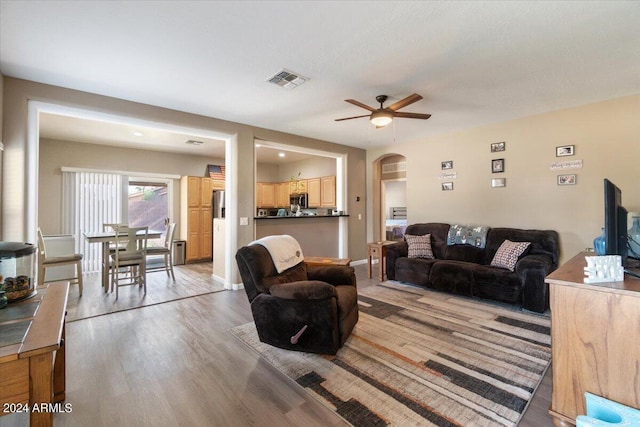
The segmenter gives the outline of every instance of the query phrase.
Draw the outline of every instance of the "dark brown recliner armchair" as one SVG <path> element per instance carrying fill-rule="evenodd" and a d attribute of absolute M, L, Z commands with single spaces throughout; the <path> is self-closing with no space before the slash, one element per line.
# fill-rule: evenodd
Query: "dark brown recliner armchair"
<path fill-rule="evenodd" d="M 240 248 L 235 256 L 241 276 L 250 304 L 260 341 L 278 347 L 286 349 L 325 354 L 335 354 L 344 343 L 358 320 L 357 294 L 355 273 L 352 267 L 338 266 L 308 266 L 302 262 L 278 274 L 269 252 L 264 246 L 257 244 Z"/>

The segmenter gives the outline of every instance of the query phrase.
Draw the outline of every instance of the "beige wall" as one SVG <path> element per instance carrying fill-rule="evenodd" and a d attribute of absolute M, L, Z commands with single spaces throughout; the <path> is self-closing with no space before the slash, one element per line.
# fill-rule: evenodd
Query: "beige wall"
<path fill-rule="evenodd" d="M 224 159 L 146 150 L 142 150 L 49 139 L 40 139 L 38 192 L 38 224 L 45 234 L 58 234 L 62 232 L 61 225 L 62 178 L 61 167 L 71 167 L 101 170 L 113 170 L 171 175 L 184 175 L 203 176 L 208 164 L 224 164 Z M 173 220 L 178 224 L 176 229 L 180 229 L 180 186 L 179 179 L 175 179 L 173 185 Z"/>
<path fill-rule="evenodd" d="M 28 106 L 30 100 L 38 101 L 104 113 L 130 117 L 141 120 L 224 133 L 231 136 L 232 144 L 231 161 L 238 165 L 232 170 L 228 170 L 229 180 L 237 192 L 237 211 L 231 220 L 236 222 L 235 233 L 231 232 L 232 250 L 254 239 L 253 219 L 255 203 L 254 194 L 254 140 L 259 139 L 328 152 L 347 155 L 348 184 L 347 195 L 357 194 L 364 198 L 365 190 L 365 150 L 322 141 L 173 110 L 12 78 L 4 77 L 3 141 L 5 145 L 5 154 L 3 174 L 3 189 L 2 226 L 3 236 L 10 240 L 32 240 L 35 236 L 35 223 L 30 225 L 30 219 L 37 210 L 36 195 L 30 194 L 30 187 L 37 191 L 37 184 L 29 176 L 36 171 L 30 169 L 36 154 L 28 151 Z M 351 196 L 345 209 L 353 214 L 349 219 L 348 230 L 348 255 L 354 259 L 366 258 L 366 230 L 364 218 L 364 203 L 351 203 Z M 240 216 L 249 218 L 249 226 L 238 226 Z M 358 213 L 363 214 L 363 220 L 358 220 Z M 234 279 L 240 279 L 236 271 Z"/>
<path fill-rule="evenodd" d="M 288 163 L 281 165 L 279 169 L 279 181 L 282 182 L 290 180 L 292 176 L 297 177 L 300 171 L 300 179 L 315 178 L 336 175 L 336 159 L 318 156 L 314 156 L 313 158 L 301 160 L 302 161 Z"/>
<path fill-rule="evenodd" d="M 592 245 L 593 238 L 598 235 L 603 224 L 603 178 L 609 178 L 622 189 L 623 203 L 629 211 L 640 211 L 640 95 L 626 97 L 528 117 L 424 140 L 417 144 L 396 145 L 367 150 L 367 173 L 373 174 L 372 164 L 388 152 L 399 153 L 407 157 L 407 191 L 408 223 L 441 222 L 556 230 L 560 233 L 562 262 Z M 441 191 L 441 161 L 453 160 L 458 177 L 454 182 L 454 191 Z M 553 162 L 582 159 L 584 167 L 560 172 L 549 170 Z M 557 186 L 557 176 L 562 173 L 577 174 L 577 186 Z M 490 161 L 497 158 L 505 158 L 505 174 L 491 174 Z M 575 156 L 556 158 L 556 146 L 575 145 Z M 506 141 L 506 152 L 490 153 L 490 143 Z M 491 188 L 491 178 L 506 177 L 506 188 Z M 373 184 L 368 182 L 369 208 L 373 209 Z M 374 225 L 371 219 L 368 224 L 369 239 L 374 235 Z"/>

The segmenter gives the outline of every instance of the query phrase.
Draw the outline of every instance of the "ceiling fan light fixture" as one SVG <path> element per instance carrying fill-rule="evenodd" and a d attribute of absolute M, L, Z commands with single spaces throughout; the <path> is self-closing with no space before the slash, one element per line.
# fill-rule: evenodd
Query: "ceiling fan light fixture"
<path fill-rule="evenodd" d="M 392 122 L 393 116 L 390 112 L 384 111 L 376 111 L 371 114 L 370 121 L 374 126 L 379 127 L 383 127 L 388 125 Z"/>

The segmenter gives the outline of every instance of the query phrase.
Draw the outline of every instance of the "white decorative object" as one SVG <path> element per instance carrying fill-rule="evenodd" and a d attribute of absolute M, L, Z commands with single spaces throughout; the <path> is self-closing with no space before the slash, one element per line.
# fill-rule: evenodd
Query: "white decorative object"
<path fill-rule="evenodd" d="M 604 256 L 589 256 L 585 257 L 588 266 L 584 268 L 585 275 L 584 282 L 590 284 L 597 283 L 616 282 L 624 280 L 624 270 L 622 266 L 622 258 L 618 255 L 608 255 Z"/>
<path fill-rule="evenodd" d="M 554 162 L 550 165 L 550 170 L 555 171 L 555 170 L 574 169 L 581 169 L 583 166 L 583 161 L 581 160 L 572 160 L 568 161 L 564 161 Z"/>
<path fill-rule="evenodd" d="M 458 175 L 458 173 L 456 172 L 444 172 L 440 174 L 439 177 L 440 180 L 444 180 L 457 179 Z"/>

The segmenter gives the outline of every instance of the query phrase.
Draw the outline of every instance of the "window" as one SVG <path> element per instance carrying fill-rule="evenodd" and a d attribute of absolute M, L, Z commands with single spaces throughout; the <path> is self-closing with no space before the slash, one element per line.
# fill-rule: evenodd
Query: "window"
<path fill-rule="evenodd" d="M 169 212 L 169 205 L 168 184 L 166 183 L 130 180 L 128 187 L 128 222 L 130 226 L 148 226 L 150 230 L 165 230 L 170 217 Z M 161 246 L 164 241 L 164 236 L 160 239 L 148 241 L 150 246 Z"/>

